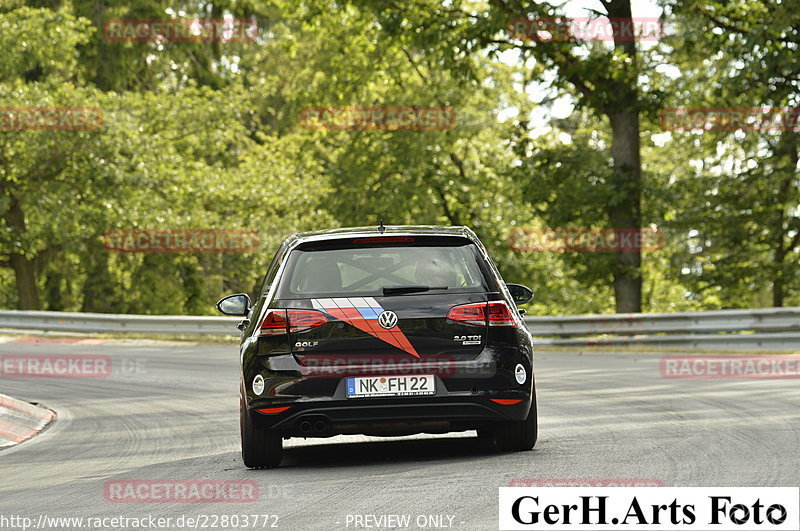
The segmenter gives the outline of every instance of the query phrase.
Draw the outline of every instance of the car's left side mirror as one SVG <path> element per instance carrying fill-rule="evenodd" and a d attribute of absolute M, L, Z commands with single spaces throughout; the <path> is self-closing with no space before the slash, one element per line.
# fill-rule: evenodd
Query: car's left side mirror
<path fill-rule="evenodd" d="M 522 305 L 528 303 L 533 297 L 533 291 L 524 285 L 511 283 L 506 285 L 514 301 L 518 305 Z"/>
<path fill-rule="evenodd" d="M 217 310 L 224 315 L 239 316 L 246 316 L 249 311 L 251 303 L 249 295 L 240 293 L 227 296 L 219 300 L 216 305 Z"/>

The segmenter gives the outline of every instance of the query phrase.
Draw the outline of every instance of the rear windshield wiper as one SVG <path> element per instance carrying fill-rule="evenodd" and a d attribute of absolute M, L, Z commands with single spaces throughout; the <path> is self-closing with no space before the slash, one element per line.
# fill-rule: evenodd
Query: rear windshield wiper
<path fill-rule="evenodd" d="M 433 290 L 445 290 L 449 289 L 445 286 L 441 287 L 435 287 L 419 285 L 409 285 L 407 286 L 399 286 L 383 287 L 383 294 L 386 295 L 401 294 L 408 293 L 423 292 Z"/>

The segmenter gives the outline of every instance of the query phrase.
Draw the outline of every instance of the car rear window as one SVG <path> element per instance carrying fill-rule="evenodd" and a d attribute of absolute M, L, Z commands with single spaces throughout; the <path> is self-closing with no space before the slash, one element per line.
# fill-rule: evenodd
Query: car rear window
<path fill-rule="evenodd" d="M 459 245 L 427 246 L 388 246 L 314 250 L 294 250 L 290 255 L 286 273 L 279 289 L 279 298 L 327 296 L 341 294 L 356 294 L 362 296 L 381 296 L 385 287 L 426 286 L 434 288 L 447 288 L 447 292 L 487 291 L 486 281 L 480 264 L 481 258 L 473 243 Z"/>

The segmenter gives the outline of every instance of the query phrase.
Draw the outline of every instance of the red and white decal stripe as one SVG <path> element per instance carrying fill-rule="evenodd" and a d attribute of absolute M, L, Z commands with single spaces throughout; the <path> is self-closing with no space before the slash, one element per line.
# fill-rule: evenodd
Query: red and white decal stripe
<path fill-rule="evenodd" d="M 324 312 L 332 317 L 343 321 L 385 342 L 418 358 L 420 357 L 398 325 L 389 330 L 383 328 L 378 322 L 378 317 L 385 311 L 373 297 L 351 297 L 345 298 L 312 299 L 313 307 Z"/>

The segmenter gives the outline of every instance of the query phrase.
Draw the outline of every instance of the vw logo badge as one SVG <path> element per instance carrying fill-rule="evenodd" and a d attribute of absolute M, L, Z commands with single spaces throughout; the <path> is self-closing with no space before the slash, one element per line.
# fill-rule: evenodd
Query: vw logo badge
<path fill-rule="evenodd" d="M 385 329 L 392 329 L 397 325 L 398 319 L 397 315 L 391 311 L 384 311 L 379 315 L 378 320 L 378 324 Z"/>

